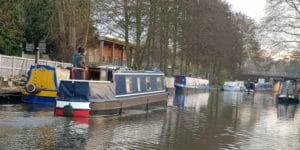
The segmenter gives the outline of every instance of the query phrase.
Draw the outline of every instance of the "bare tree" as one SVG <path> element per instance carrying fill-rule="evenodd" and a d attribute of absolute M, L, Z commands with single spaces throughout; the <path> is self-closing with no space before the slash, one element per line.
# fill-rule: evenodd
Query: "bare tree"
<path fill-rule="evenodd" d="M 54 0 L 55 8 L 55 12 L 52 18 L 51 23 L 51 34 L 50 38 L 53 43 L 57 43 L 56 49 L 58 53 L 61 57 L 60 58 L 61 61 L 70 62 L 73 56 L 69 54 L 73 54 L 79 46 L 85 47 L 88 42 L 90 36 L 94 36 L 90 34 L 92 29 L 90 24 L 91 18 L 90 19 L 91 7 L 91 0 L 84 0 L 86 1 L 78 0 Z"/>
<path fill-rule="evenodd" d="M 268 48 L 274 48 L 290 50 L 297 49 L 299 48 L 300 40 L 300 31 L 299 33 L 300 25 L 300 19 L 299 21 L 300 11 L 299 13 L 300 4 L 299 0 L 267 0 L 267 5 L 266 9 L 267 11 L 267 15 L 264 19 L 262 26 L 261 24 L 262 39 L 267 39 L 263 41 L 264 45 L 268 45 L 267 49 Z"/>
<path fill-rule="evenodd" d="M 115 0 L 113 1 L 101 0 L 101 6 L 95 11 L 99 14 L 99 26 L 106 31 L 117 37 L 125 38 L 125 41 L 131 41 L 135 50 L 129 52 L 133 62 L 132 66 L 136 68 L 146 67 L 158 65 L 166 73 L 169 65 L 172 66 L 171 74 L 181 74 L 186 75 L 190 73 L 194 74 L 203 75 L 209 74 L 218 82 L 218 78 L 224 71 L 235 72 L 239 69 L 246 56 L 254 57 L 259 46 L 255 39 L 254 26 L 252 22 L 242 17 L 239 17 L 231 12 L 229 5 L 222 1 L 216 0 L 199 0 L 195 1 L 191 0 L 184 1 L 180 0 L 148 0 L 144 1 L 130 0 Z"/>

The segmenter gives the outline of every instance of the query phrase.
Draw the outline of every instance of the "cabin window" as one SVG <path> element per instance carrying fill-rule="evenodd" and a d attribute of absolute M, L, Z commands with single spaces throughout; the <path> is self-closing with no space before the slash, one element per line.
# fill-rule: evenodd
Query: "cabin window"
<path fill-rule="evenodd" d="M 161 77 L 157 77 L 156 79 L 157 85 L 157 90 L 162 90 L 163 89 L 162 86 L 162 78 Z"/>
<path fill-rule="evenodd" d="M 146 77 L 146 87 L 147 91 L 151 91 L 151 82 L 150 77 Z"/>
<path fill-rule="evenodd" d="M 106 81 L 107 79 L 107 73 L 105 69 L 101 69 L 101 80 Z"/>
<path fill-rule="evenodd" d="M 140 77 L 137 77 L 137 84 L 138 92 L 142 91 L 141 90 L 141 81 Z"/>
<path fill-rule="evenodd" d="M 132 93 L 133 91 L 132 77 L 126 77 L 126 92 L 128 93 Z"/>

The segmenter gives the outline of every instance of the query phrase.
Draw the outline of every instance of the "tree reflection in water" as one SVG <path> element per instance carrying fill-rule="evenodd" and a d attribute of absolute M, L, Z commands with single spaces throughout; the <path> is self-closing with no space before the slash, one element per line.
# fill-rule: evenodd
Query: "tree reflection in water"
<path fill-rule="evenodd" d="M 176 93 L 173 98 L 173 106 L 176 106 L 183 110 L 183 109 L 188 110 L 194 110 L 195 112 L 199 112 L 200 107 L 204 106 L 205 107 L 207 106 L 209 97 L 209 92 L 202 92 L 204 93 L 188 94 L 178 94 Z"/>

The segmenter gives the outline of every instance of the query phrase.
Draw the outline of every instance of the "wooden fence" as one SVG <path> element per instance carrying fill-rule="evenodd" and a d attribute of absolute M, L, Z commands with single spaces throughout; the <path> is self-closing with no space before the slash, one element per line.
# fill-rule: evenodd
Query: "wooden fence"
<path fill-rule="evenodd" d="M 22 75 L 26 75 L 28 71 L 30 68 L 30 66 L 35 64 L 35 59 L 27 58 L 12 56 L 0 55 L 0 77 L 21 77 Z M 39 59 L 38 62 L 38 64 L 44 65 L 48 65 L 54 67 L 59 66 L 66 67 L 70 67 L 73 65 L 70 63 L 65 63 L 54 61 L 45 60 Z"/>

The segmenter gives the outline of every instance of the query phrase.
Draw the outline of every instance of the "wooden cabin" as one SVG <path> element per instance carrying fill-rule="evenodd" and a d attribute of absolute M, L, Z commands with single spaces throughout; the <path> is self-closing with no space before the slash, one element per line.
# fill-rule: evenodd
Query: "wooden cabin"
<path fill-rule="evenodd" d="M 127 63 L 125 43 L 121 41 L 114 39 L 101 36 L 97 39 L 99 39 L 99 41 L 95 46 L 87 48 L 87 61 L 90 67 L 91 66 L 101 66 L 105 65 L 118 66 L 127 66 Z"/>
<path fill-rule="evenodd" d="M 124 42 L 118 40 L 105 37 L 100 36 L 102 37 L 99 37 L 99 41 L 95 46 L 89 47 L 87 49 L 87 56 L 86 61 L 89 67 L 88 68 L 85 73 L 85 79 L 88 80 L 110 80 L 112 74 L 110 69 L 107 69 L 112 66 L 117 67 L 126 67 L 127 65 L 126 49 L 125 44 Z"/>

